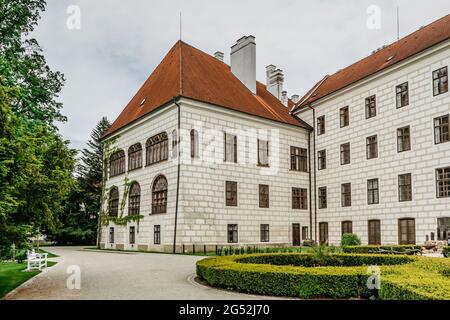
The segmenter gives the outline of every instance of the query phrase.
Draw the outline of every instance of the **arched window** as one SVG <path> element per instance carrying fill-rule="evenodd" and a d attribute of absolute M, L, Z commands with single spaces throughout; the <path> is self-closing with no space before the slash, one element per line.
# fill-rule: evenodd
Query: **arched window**
<path fill-rule="evenodd" d="M 177 130 L 173 130 L 172 133 L 172 158 L 176 158 L 178 155 L 178 147 L 177 149 L 178 143 L 178 139 Z"/>
<path fill-rule="evenodd" d="M 139 143 L 132 145 L 128 150 L 128 171 L 134 170 L 142 167 L 142 147 L 140 143 Z"/>
<path fill-rule="evenodd" d="M 166 213 L 167 209 L 167 192 L 168 186 L 166 178 L 162 175 L 159 175 L 155 180 L 153 184 L 152 191 L 152 214 Z"/>
<path fill-rule="evenodd" d="M 146 165 L 149 165 L 169 159 L 168 158 L 168 137 L 166 132 L 162 132 L 148 139 L 146 143 Z"/>
<path fill-rule="evenodd" d="M 116 217 L 118 216 L 119 202 L 119 191 L 117 187 L 113 187 L 110 191 L 109 198 L 109 206 L 108 210 L 109 212 L 109 216 Z"/>
<path fill-rule="evenodd" d="M 123 150 L 119 150 L 119 151 L 113 153 L 110 157 L 110 177 L 112 177 L 125 173 L 125 154 Z"/>
<path fill-rule="evenodd" d="M 128 215 L 132 216 L 133 215 L 139 215 L 140 213 L 140 186 L 137 182 L 133 182 L 131 186 L 130 187 L 129 196 L 129 200 Z"/>
<path fill-rule="evenodd" d="M 191 151 L 191 158 L 198 158 L 199 156 L 199 149 L 198 134 L 197 130 L 193 129 L 190 132 Z"/>

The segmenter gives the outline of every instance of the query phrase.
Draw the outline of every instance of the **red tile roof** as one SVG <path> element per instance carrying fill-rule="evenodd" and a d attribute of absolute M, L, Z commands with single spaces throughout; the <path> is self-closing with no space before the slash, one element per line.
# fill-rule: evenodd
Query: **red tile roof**
<path fill-rule="evenodd" d="M 212 56 L 179 40 L 171 49 L 114 122 L 104 137 L 111 134 L 164 105 L 170 102 L 176 97 L 180 96 L 208 103 L 263 118 L 296 126 L 308 128 L 308 125 L 290 115 L 289 110 L 293 107 L 293 103 L 289 100 L 289 106 L 285 107 L 279 100 L 266 90 L 266 86 L 258 82 L 256 96 L 232 73 L 230 67 Z M 145 103 L 141 107 L 141 102 L 145 99 Z"/>
<path fill-rule="evenodd" d="M 391 66 L 403 60 L 411 57 L 429 48 L 446 40 L 450 39 L 450 14 L 436 21 L 399 40 L 369 56 L 353 64 L 318 82 L 296 105 L 294 109 L 298 109 L 327 96 L 352 84 Z"/>

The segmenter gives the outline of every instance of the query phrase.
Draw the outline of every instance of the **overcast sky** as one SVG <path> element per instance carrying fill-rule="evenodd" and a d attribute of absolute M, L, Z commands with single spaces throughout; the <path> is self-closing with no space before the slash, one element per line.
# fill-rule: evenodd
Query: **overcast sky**
<path fill-rule="evenodd" d="M 265 66 L 272 63 L 285 71 L 285 88 L 290 96 L 295 93 L 301 95 L 325 75 L 330 74 L 368 55 L 375 49 L 396 40 L 397 35 L 396 8 L 400 6 L 400 36 L 402 37 L 435 20 L 450 13 L 449 0 L 420 1 L 404 0 L 367 1 L 361 0 L 219 0 L 167 0 L 161 1 L 137 0 L 47 0 L 47 8 L 34 35 L 38 40 L 51 67 L 64 73 L 67 82 L 59 99 L 65 104 L 63 111 L 69 120 L 59 126 L 63 136 L 72 141 L 72 147 L 82 148 L 89 137 L 91 130 L 103 115 L 112 122 L 169 50 L 179 38 L 179 13 L 182 12 L 182 37 L 184 41 L 210 54 L 218 50 L 225 53 L 225 62 L 229 63 L 230 46 L 243 35 L 255 35 L 257 45 L 257 79 L 265 83 Z M 375 4 L 381 9 L 379 30 L 367 28 L 368 8 Z M 67 20 L 75 16 L 66 12 L 71 5 L 76 5 L 80 10 L 80 29 L 67 28 Z"/>

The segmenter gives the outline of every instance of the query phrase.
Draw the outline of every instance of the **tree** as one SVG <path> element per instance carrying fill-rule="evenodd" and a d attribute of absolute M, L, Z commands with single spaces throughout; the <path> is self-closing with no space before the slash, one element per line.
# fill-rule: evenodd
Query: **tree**
<path fill-rule="evenodd" d="M 94 244 L 97 235 L 98 215 L 100 210 L 103 168 L 103 147 L 101 138 L 111 125 L 104 116 L 98 123 L 92 132 L 86 148 L 81 151 L 81 160 L 77 168 L 77 175 L 76 184 L 72 190 L 66 204 L 64 212 L 61 218 L 61 225 L 57 232 L 51 237 L 60 244 Z"/>
<path fill-rule="evenodd" d="M 56 100 L 64 84 L 64 76 L 59 72 L 52 71 L 47 64 L 37 40 L 29 36 L 36 26 L 41 14 L 45 9 L 46 2 L 42 0 L 0 0 L 0 86 L 16 88 L 18 95 L 12 102 L 14 112 L 31 120 L 43 123 L 55 127 L 54 121 L 67 121 L 61 113 L 62 104 Z"/>

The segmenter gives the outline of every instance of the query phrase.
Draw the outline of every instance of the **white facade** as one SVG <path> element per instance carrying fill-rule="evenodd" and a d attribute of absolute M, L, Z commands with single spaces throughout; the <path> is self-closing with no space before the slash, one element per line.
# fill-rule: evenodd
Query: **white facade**
<path fill-rule="evenodd" d="M 327 158 L 327 167 L 323 170 L 316 170 L 316 188 L 327 187 L 327 209 L 317 209 L 317 227 L 320 222 L 328 222 L 329 242 L 335 244 L 341 242 L 341 221 L 352 221 L 353 233 L 359 235 L 363 243 L 368 243 L 368 220 L 377 219 L 381 221 L 381 243 L 398 244 L 398 219 L 407 218 L 415 218 L 416 243 L 423 243 L 427 238 L 437 237 L 437 218 L 442 217 L 450 217 L 450 198 L 436 198 L 436 168 L 450 167 L 450 143 L 434 144 L 434 118 L 450 114 L 450 92 L 433 96 L 432 71 L 450 65 L 450 42 L 447 41 L 320 100 L 313 104 L 315 119 L 311 108 L 307 108 L 296 114 L 312 126 L 316 126 L 318 116 L 325 116 L 326 129 L 325 134 L 318 135 L 315 127 L 315 159 L 317 167 L 317 151 L 326 150 Z M 412 201 L 399 202 L 398 175 L 410 173 L 412 177 Z M 397 128 L 410 126 L 411 140 L 411 151 L 397 152 Z M 396 86 L 408 81 L 409 91 L 409 105 L 401 108 L 396 108 Z M 367 179 L 379 178 L 379 204 L 368 204 Z M 366 160 L 366 138 L 374 135 L 378 136 L 378 158 Z M 365 109 L 365 98 L 376 94 L 376 116 L 366 120 Z M 351 207 L 341 207 L 341 185 L 345 183 L 351 183 Z M 349 142 L 351 147 L 351 163 L 346 165 L 340 165 L 340 145 Z M 350 126 L 340 128 L 339 109 L 345 106 L 349 106 Z"/>
<path fill-rule="evenodd" d="M 307 189 L 309 194 L 309 172 L 290 171 L 290 146 L 308 149 L 309 130 L 252 116 L 211 105 L 182 98 L 179 103 L 180 107 L 181 149 L 179 193 L 176 239 L 177 251 L 183 244 L 190 252 L 194 243 L 200 251 L 206 244 L 209 250 L 216 245 L 228 245 L 227 232 L 228 224 L 238 224 L 238 245 L 292 245 L 292 224 L 300 224 L 300 228 L 310 226 L 309 195 L 307 209 L 292 209 L 292 187 Z M 135 243 L 131 245 L 129 239 L 129 228 L 134 225 L 137 231 L 137 222 L 131 222 L 124 226 L 115 225 L 111 221 L 108 227 L 103 227 L 101 242 L 107 248 L 134 249 L 162 251 L 171 251 L 174 239 L 175 212 L 178 160 L 172 153 L 172 132 L 178 128 L 178 105 L 172 104 L 119 132 L 113 146 L 126 152 L 131 145 L 140 142 L 144 150 L 144 167 L 108 179 L 106 187 L 119 186 L 121 202 L 123 198 L 125 181 L 137 181 L 141 186 L 140 214 L 145 217 L 140 221 Z M 149 166 L 145 166 L 145 143 L 149 137 L 164 131 L 169 135 L 169 159 Z M 168 180 L 168 201 L 167 214 L 152 214 L 151 201 L 151 192 L 154 179 L 162 173 Z M 237 163 L 224 162 L 224 136 L 225 132 L 237 135 Z M 269 141 L 269 167 L 258 167 L 257 162 L 257 138 Z M 225 181 L 237 182 L 238 194 L 237 207 L 226 206 L 225 195 Z M 197 130 L 199 138 L 199 158 L 190 159 L 190 132 L 193 129 Z M 269 185 L 269 208 L 259 208 L 259 184 Z M 261 243 L 260 224 L 269 224 L 269 242 Z M 161 225 L 161 244 L 154 244 L 154 225 Z M 114 227 L 114 243 L 109 243 L 109 227 Z M 129 201 L 127 201 L 122 214 L 127 215 Z"/>

